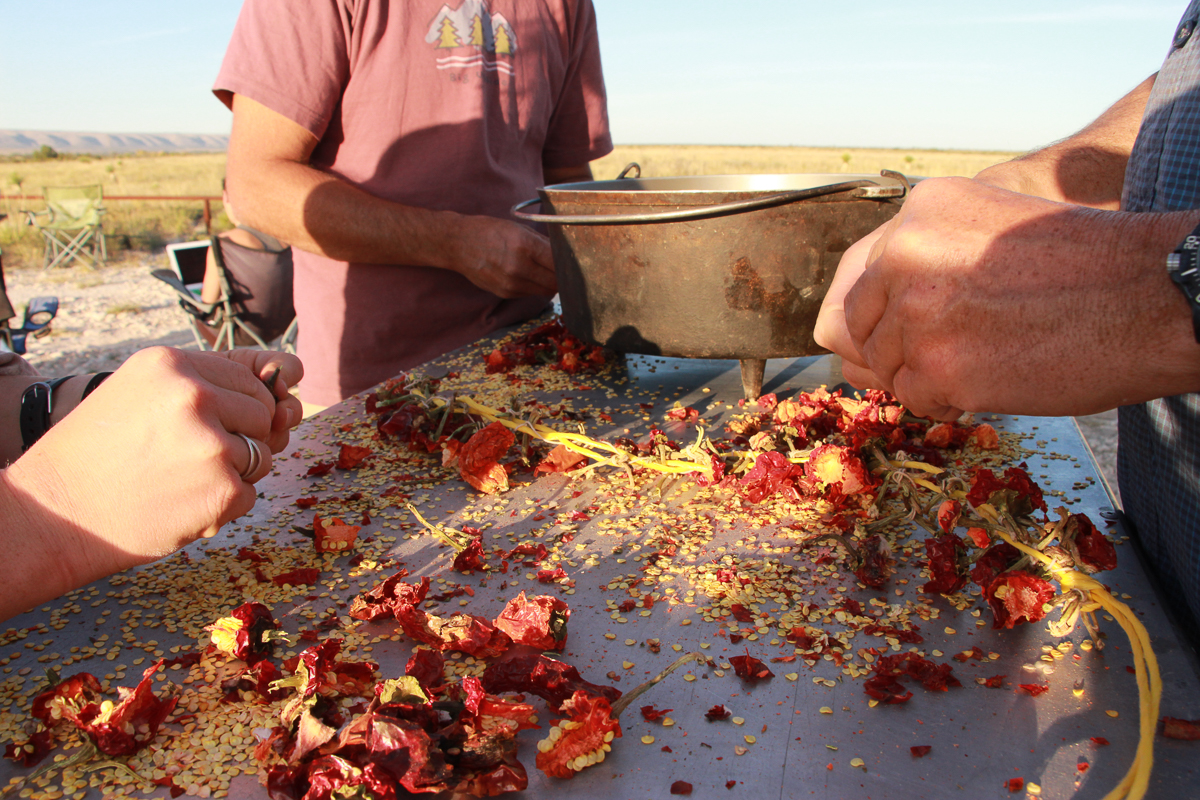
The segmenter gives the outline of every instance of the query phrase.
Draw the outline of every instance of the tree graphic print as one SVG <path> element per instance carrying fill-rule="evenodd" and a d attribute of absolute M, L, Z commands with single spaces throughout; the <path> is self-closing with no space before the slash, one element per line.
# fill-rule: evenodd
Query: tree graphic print
<path fill-rule="evenodd" d="M 460 43 L 458 35 L 453 23 L 448 16 L 442 22 L 438 48 L 451 48 L 459 46 Z"/>
<path fill-rule="evenodd" d="M 495 52 L 498 54 L 512 54 L 511 38 L 508 29 L 504 26 L 498 26 L 495 30 L 494 34 L 495 42 Z"/>
<path fill-rule="evenodd" d="M 461 48 L 472 48 L 475 55 L 446 54 L 438 60 L 438 69 L 460 69 L 475 63 L 483 63 L 491 70 L 499 69 L 511 75 L 511 57 L 515 55 L 520 46 L 514 28 L 501 12 L 491 13 L 487 0 L 458 0 L 457 8 L 445 3 L 431 21 L 424 37 L 425 42 L 440 50 L 455 50 Z M 498 56 L 508 57 L 501 60 L 494 60 Z"/>

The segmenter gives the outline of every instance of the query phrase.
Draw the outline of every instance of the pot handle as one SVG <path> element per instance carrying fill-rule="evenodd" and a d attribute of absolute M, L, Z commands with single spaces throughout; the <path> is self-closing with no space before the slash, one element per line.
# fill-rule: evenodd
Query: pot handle
<path fill-rule="evenodd" d="M 777 206 L 812 198 L 852 190 L 854 198 L 881 199 L 904 197 L 911 186 L 901 174 L 884 170 L 883 175 L 900 179 L 902 185 L 883 185 L 862 181 L 852 181 L 800 190 L 788 191 L 757 198 L 676 211 L 618 215 L 568 215 L 536 214 L 523 211 L 528 206 L 541 202 L 539 197 L 519 203 L 510 210 L 513 215 L 525 221 L 561 224 L 594 225 L 636 224 L 693 220 Z"/>

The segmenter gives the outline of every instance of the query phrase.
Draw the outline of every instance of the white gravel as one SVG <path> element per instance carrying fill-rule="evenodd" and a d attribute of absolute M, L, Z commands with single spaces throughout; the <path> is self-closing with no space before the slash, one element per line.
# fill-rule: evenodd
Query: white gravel
<path fill-rule="evenodd" d="M 5 270 L 5 280 L 11 302 L 18 312 L 33 297 L 50 295 L 59 297 L 59 310 L 48 337 L 28 339 L 26 359 L 45 375 L 61 375 L 114 369 L 133 353 L 147 346 L 166 345 L 196 349 L 184 311 L 178 307 L 172 290 L 149 273 L 153 269 L 166 267 L 165 257 L 143 257 L 94 270 L 77 266 L 46 272 L 39 269 Z"/>
<path fill-rule="evenodd" d="M 165 256 L 144 256 L 96 270 L 75 266 L 47 273 L 39 269 L 8 270 L 5 276 L 11 302 L 18 310 L 34 296 L 58 295 L 61 307 L 48 337 L 30 340 L 26 358 L 46 376 L 116 369 L 130 354 L 150 345 L 167 345 L 196 349 L 184 312 L 178 306 L 171 289 L 150 275 L 151 269 L 167 267 Z M 1114 493 L 1116 484 L 1116 411 L 1076 418 Z"/>

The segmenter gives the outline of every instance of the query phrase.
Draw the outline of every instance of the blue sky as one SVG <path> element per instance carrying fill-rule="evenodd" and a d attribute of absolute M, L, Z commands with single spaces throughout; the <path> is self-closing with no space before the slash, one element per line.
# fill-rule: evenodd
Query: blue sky
<path fill-rule="evenodd" d="M 1186 0 L 996 2 L 863 0 L 748 2 L 721 0 L 596 0 L 614 140 L 621 143 L 867 146 L 1024 150 L 1076 131 L 1160 65 Z M 238 0 L 0 0 L 0 129 L 162 133 L 227 133 L 230 115 L 209 91 L 240 7 Z"/>

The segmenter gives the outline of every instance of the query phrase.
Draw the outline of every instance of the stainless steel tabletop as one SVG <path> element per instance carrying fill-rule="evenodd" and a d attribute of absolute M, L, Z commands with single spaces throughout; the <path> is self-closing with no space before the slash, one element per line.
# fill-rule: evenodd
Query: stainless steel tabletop
<path fill-rule="evenodd" d="M 413 573 L 473 589 L 441 607 L 493 618 L 518 591 L 559 596 L 571 606 L 569 637 L 561 657 L 591 681 L 629 690 L 685 652 L 698 651 L 721 663 L 746 651 L 768 663 L 775 676 L 750 688 L 730 671 L 692 663 L 652 689 L 620 718 L 624 732 L 605 761 L 564 783 L 534 769 L 535 743 L 546 730 L 522 733 L 521 757 L 531 780 L 524 796 L 549 797 L 568 791 L 589 798 L 665 797 L 676 780 L 693 784 L 692 797 L 942 798 L 1011 796 L 1005 783 L 1014 777 L 1041 786 L 1041 797 L 1100 798 L 1118 783 L 1130 763 L 1138 738 L 1138 702 L 1128 643 L 1116 622 L 1101 620 L 1108 641 L 1103 653 L 1084 650 L 1082 625 L 1067 639 L 1074 647 L 1059 659 L 1046 651 L 1064 642 L 1051 636 L 1043 623 L 996 632 L 977 588 L 961 610 L 937 595 L 930 606 L 939 616 L 922 621 L 920 651 L 937 662 L 950 662 L 963 686 L 930 693 L 915 685 L 908 704 L 870 706 L 862 685 L 829 660 L 774 662 L 796 652 L 774 628 L 731 644 L 728 625 L 703 620 L 704 597 L 687 595 L 686 573 L 658 576 L 662 597 L 649 613 L 614 613 L 607 603 L 629 597 L 616 586 L 642 567 L 641 535 L 662 522 L 675 523 L 687 495 L 661 499 L 647 490 L 627 514 L 635 523 L 609 526 L 597 509 L 602 481 L 547 475 L 493 498 L 479 495 L 457 480 L 411 485 L 406 492 L 429 520 L 485 528 L 488 545 L 539 535 L 548 543 L 564 530 L 575 533 L 561 562 L 574 584 L 571 588 L 531 580 L 535 569 L 515 564 L 506 575 L 466 576 L 450 570 L 452 552 L 421 532 L 400 506 L 375 515 L 359 534 Z M 202 615 L 191 618 L 188 603 L 218 602 L 228 609 L 247 599 L 271 599 L 275 616 L 291 629 L 340 600 L 341 622 L 322 636 L 355 627 L 360 656 L 378 661 L 382 678 L 401 674 L 412 647 L 383 622 L 346 626 L 345 605 L 349 598 L 392 573 L 342 558 L 320 561 L 328 586 L 294 591 L 283 603 L 254 580 L 162 591 L 168 605 L 143 612 L 142 627 L 117 631 L 118 617 L 139 602 L 120 604 L 131 581 L 120 577 L 74 595 L 82 613 L 55 603 L 12 620 L 0 652 L 23 651 L 4 667 L 7 711 L 0 719 L 11 732 L 23 717 L 39 670 L 63 660 L 34 661 L 35 654 L 86 651 L 61 672 L 117 673 L 112 685 L 133 685 L 144 666 L 132 662 L 156 650 L 170 657 L 196 648 Z M 227 559 L 241 547 L 312 547 L 291 526 L 310 524 L 313 512 L 296 508 L 296 498 L 365 495 L 380 508 L 384 486 L 347 469 L 317 480 L 304 473 L 336 451 L 338 442 L 363 442 L 362 398 L 354 398 L 303 423 L 289 454 L 261 484 L 256 510 L 214 539 L 188 548 L 188 562 Z M 742 390 L 737 362 L 628 357 L 603 379 L 583 375 L 571 386 L 512 385 L 512 396 L 601 408 L 613 422 L 587 425 L 591 436 L 642 435 L 676 402 L 701 410 L 716 432 Z M 1101 524 L 1101 509 L 1112 504 L 1073 419 L 985 417 L 999 429 L 1024 436 L 1029 472 L 1047 492 L 1049 505 L 1086 513 L 1119 541 L 1121 529 Z M 1134 608 L 1150 632 L 1164 680 L 1163 714 L 1200 718 L 1200 685 L 1191 650 L 1180 644 L 1131 545 L 1118 544 L 1120 566 L 1101 580 Z M 793 565 L 813 564 L 778 528 L 756 516 L 736 514 L 713 523 L 713 539 L 700 550 L 679 553 L 681 563 L 736 554 Z M 1150 798 L 1197 797 L 1196 744 L 1157 738 Z M 769 361 L 764 390 L 785 395 L 841 381 L 834 358 Z M 917 553 L 881 592 L 862 589 L 851 579 L 837 595 L 862 603 L 920 605 L 920 530 L 913 533 Z M 466 371 L 491 344 L 484 343 L 427 365 L 431 375 Z M 247 774 L 230 784 L 230 797 L 265 798 L 267 793 Z M 644 721 L 636 708 L 644 704 L 671 709 L 672 727 Z M 704 712 L 720 703 L 744 723 L 705 721 Z M 958 662 L 950 656 L 976 646 L 997 660 Z M 826 602 L 833 588 L 812 569 L 814 602 Z M 590 519 L 552 526 L 554 515 L 582 509 Z M 888 647 L 880 637 L 857 635 L 852 647 Z M 1049 685 L 1048 692 L 1034 698 L 1016 688 L 1020 683 Z M 0 768 L 0 786 L 22 772 L 6 761 Z M 1006 675 L 1002 688 L 984 688 L 975 680 Z M 916 744 L 932 747 L 922 759 L 909 752 Z M 555 717 L 535 698 L 543 724 Z M 663 643 L 657 655 L 645 643 L 652 638 Z M 238 746 L 253 748 L 249 729 Z"/>

